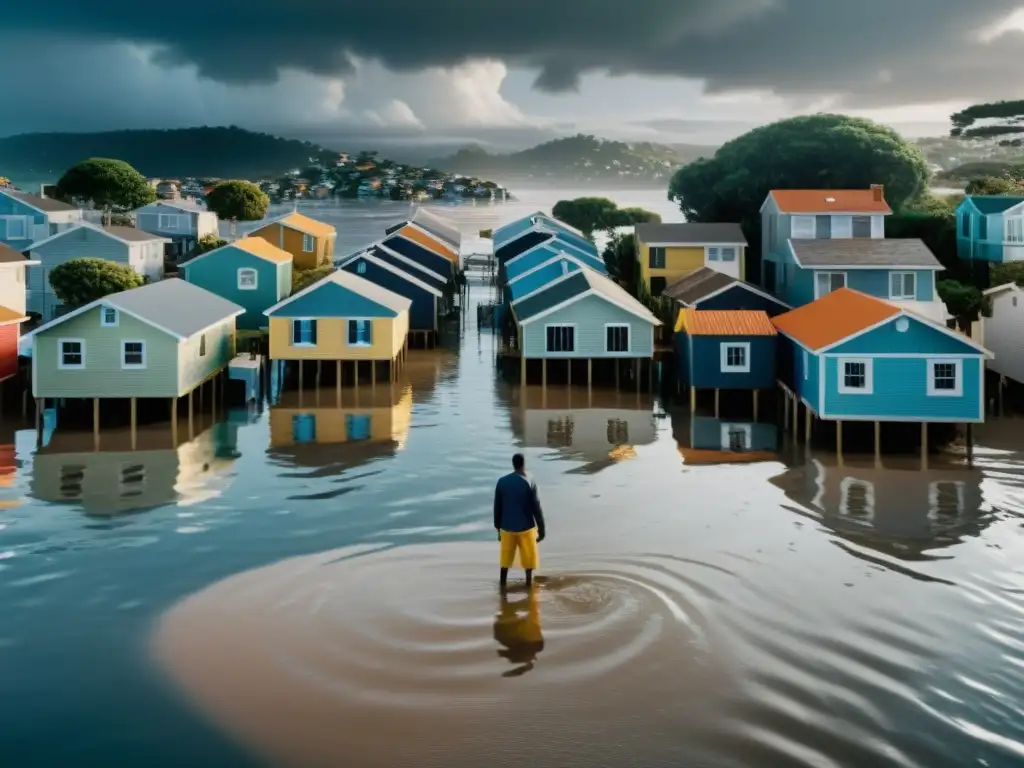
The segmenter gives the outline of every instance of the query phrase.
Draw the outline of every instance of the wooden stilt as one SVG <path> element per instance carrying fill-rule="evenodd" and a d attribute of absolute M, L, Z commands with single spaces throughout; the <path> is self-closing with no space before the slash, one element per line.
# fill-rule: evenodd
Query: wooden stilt
<path fill-rule="evenodd" d="M 634 377 L 635 381 L 637 394 L 639 395 L 640 391 L 640 359 L 634 359 L 633 372 Z"/>
<path fill-rule="evenodd" d="M 317 359 L 316 364 L 316 387 L 319 388 L 321 380 L 321 375 L 322 361 Z"/>
<path fill-rule="evenodd" d="M 217 380 L 220 374 L 215 374 L 214 378 L 211 382 L 211 401 L 212 405 L 213 421 L 216 421 L 217 415 Z"/>
<path fill-rule="evenodd" d="M 194 428 L 193 415 L 194 411 L 193 404 L 193 391 L 190 391 L 188 395 L 188 428 L 189 440 L 194 439 Z"/>
<path fill-rule="evenodd" d="M 572 384 L 572 359 L 567 359 L 567 385 L 571 390 Z"/>
<path fill-rule="evenodd" d="M 653 394 L 653 376 L 655 368 L 655 362 L 653 358 L 647 360 L 647 377 L 649 394 Z"/>
<path fill-rule="evenodd" d="M 617 392 L 620 388 L 620 370 L 621 362 L 619 359 L 615 359 L 614 363 L 615 367 L 615 385 Z"/>
<path fill-rule="evenodd" d="M 521 361 L 520 367 L 521 369 L 521 387 L 525 389 L 527 382 L 527 361 L 523 353 L 520 349 Z"/>
<path fill-rule="evenodd" d="M 198 390 L 198 408 L 201 414 L 203 410 L 204 391 L 206 381 L 199 383 Z"/>
<path fill-rule="evenodd" d="M 783 390 L 784 394 L 784 407 L 783 422 L 782 424 L 784 432 L 788 431 L 790 400 L 788 390 Z"/>
<path fill-rule="evenodd" d="M 753 402 L 753 421 L 756 423 L 758 420 L 758 404 L 759 390 L 754 389 L 752 394 Z"/>
<path fill-rule="evenodd" d="M 799 443 L 799 416 L 800 402 L 794 393 L 793 400 L 792 429 L 796 443 Z"/>
<path fill-rule="evenodd" d="M 998 414 L 1001 418 L 1004 414 L 1003 405 L 1004 389 L 1006 385 L 1006 378 L 1004 375 L 1000 375 L 998 385 Z"/>
<path fill-rule="evenodd" d="M 339 359 L 336 363 L 336 408 L 342 408 L 342 363 Z"/>
<path fill-rule="evenodd" d="M 590 397 L 592 390 L 592 367 L 593 361 L 590 357 L 587 360 L 587 377 L 588 397 Z"/>
<path fill-rule="evenodd" d="M 966 441 L 965 450 L 968 467 L 973 466 L 973 426 L 970 422 L 965 425 L 965 443 Z"/>
<path fill-rule="evenodd" d="M 177 397 L 171 397 L 171 418 L 172 447 L 177 448 L 177 439 L 178 417 L 177 411 L 178 399 Z"/>
<path fill-rule="evenodd" d="M 810 408 L 806 408 L 805 413 L 805 444 L 809 447 L 812 441 L 812 421 L 813 415 Z"/>
<path fill-rule="evenodd" d="M 696 389 L 693 385 L 690 388 L 690 409 L 691 413 L 695 412 L 696 402 Z"/>
<path fill-rule="evenodd" d="M 131 447 L 132 451 L 135 451 L 137 447 L 137 401 L 135 397 L 130 398 L 130 429 Z"/>
<path fill-rule="evenodd" d="M 714 393 L 714 416 L 717 420 L 719 414 L 720 390 L 717 388 L 715 388 Z"/>
<path fill-rule="evenodd" d="M 376 378 L 377 360 L 370 360 L 371 382 L 371 387 L 375 392 L 376 384 Z"/>
<path fill-rule="evenodd" d="M 840 421 L 836 421 L 836 439 L 837 461 L 838 466 L 843 466 L 842 435 L 842 429 L 843 423 Z"/>
<path fill-rule="evenodd" d="M 93 424 L 94 450 L 98 451 L 100 444 L 100 398 L 93 398 Z"/>
<path fill-rule="evenodd" d="M 355 359 L 354 364 L 354 385 L 358 390 L 359 382 L 359 361 Z"/>
<path fill-rule="evenodd" d="M 298 369 L 298 387 L 301 392 L 304 386 L 304 361 L 300 359 L 297 361 Z"/>
<path fill-rule="evenodd" d="M 35 406 L 34 421 L 37 441 L 37 445 L 41 444 L 42 435 L 41 426 L 41 422 L 43 407 L 45 402 L 45 398 L 35 398 L 34 401 Z"/>
<path fill-rule="evenodd" d="M 925 471 L 928 467 L 928 426 L 927 422 L 922 422 L 921 427 L 921 469 Z"/>
<path fill-rule="evenodd" d="M 546 389 L 547 381 L 547 358 L 542 358 L 542 388 Z"/>

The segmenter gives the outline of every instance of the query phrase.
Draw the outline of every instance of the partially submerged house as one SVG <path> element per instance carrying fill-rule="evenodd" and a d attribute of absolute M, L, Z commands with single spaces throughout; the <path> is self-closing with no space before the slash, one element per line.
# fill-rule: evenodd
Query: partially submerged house
<path fill-rule="evenodd" d="M 29 266 L 37 263 L 27 259 L 23 254 L 0 242 L 0 382 L 15 375 L 19 369 L 19 344 L 22 324 L 28 319 L 27 314 L 26 270 Z"/>

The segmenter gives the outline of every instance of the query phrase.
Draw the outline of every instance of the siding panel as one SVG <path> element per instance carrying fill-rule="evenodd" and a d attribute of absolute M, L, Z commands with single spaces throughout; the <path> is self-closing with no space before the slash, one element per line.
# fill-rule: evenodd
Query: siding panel
<path fill-rule="evenodd" d="M 184 271 L 186 280 L 245 308 L 246 312 L 238 317 L 237 328 L 255 330 L 266 326 L 266 318 L 262 313 L 278 301 L 280 267 L 284 268 L 290 282 L 290 264 L 280 265 L 255 256 L 233 246 L 226 246 L 218 251 L 187 266 Z M 257 288 L 253 290 L 239 290 L 238 285 L 238 269 L 256 269 L 257 275 Z"/>
<path fill-rule="evenodd" d="M 179 394 L 185 394 L 217 371 L 225 367 L 234 355 L 235 349 L 235 325 L 233 320 L 211 328 L 203 334 L 197 334 L 179 345 L 178 351 L 179 367 Z M 205 347 L 206 355 L 200 355 L 204 334 L 206 338 Z"/>
<path fill-rule="evenodd" d="M 270 317 L 270 354 L 272 359 L 300 360 L 391 360 L 404 343 L 408 328 L 408 313 L 404 312 L 395 318 L 373 318 L 372 323 L 372 344 L 368 346 L 349 346 L 348 341 L 348 318 L 329 317 L 317 319 L 317 344 L 313 346 L 293 346 L 291 342 L 291 319 L 283 317 Z"/>
<path fill-rule="evenodd" d="M 896 330 L 895 318 L 884 325 L 863 335 L 850 340 L 833 349 L 829 350 L 829 354 L 862 355 L 893 353 L 974 355 L 978 353 L 967 344 L 909 316 L 910 323 L 908 329 L 902 333 Z"/>
<path fill-rule="evenodd" d="M 523 327 L 524 333 L 524 351 L 527 358 L 589 358 L 650 358 L 653 354 L 653 325 L 596 296 L 587 296 L 573 304 Z M 575 322 L 575 353 L 547 352 L 545 325 Z M 606 351 L 605 323 L 624 323 L 630 326 L 630 353 L 610 353 Z"/>
<path fill-rule="evenodd" d="M 689 378 L 691 386 L 706 389 L 766 389 L 774 387 L 776 383 L 775 368 L 776 336 L 735 336 L 723 337 L 702 335 L 692 337 L 690 344 L 691 355 Z M 750 343 L 750 372 L 722 372 L 721 367 L 721 346 L 730 343 Z"/>
<path fill-rule="evenodd" d="M 435 295 L 382 267 L 361 258 L 350 262 L 341 269 L 360 276 L 399 295 L 409 298 L 412 302 L 410 309 L 410 327 L 420 330 L 437 330 L 437 307 Z M 364 267 L 364 272 L 359 272 L 360 265 Z"/>

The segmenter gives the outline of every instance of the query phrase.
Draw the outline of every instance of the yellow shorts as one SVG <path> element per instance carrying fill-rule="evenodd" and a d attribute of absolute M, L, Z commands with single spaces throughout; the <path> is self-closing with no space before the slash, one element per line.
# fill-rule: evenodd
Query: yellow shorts
<path fill-rule="evenodd" d="M 509 532 L 501 529 L 500 536 L 500 568 L 506 568 L 521 567 L 526 570 L 536 570 L 539 565 L 539 558 L 537 540 L 537 528 L 521 532 Z"/>

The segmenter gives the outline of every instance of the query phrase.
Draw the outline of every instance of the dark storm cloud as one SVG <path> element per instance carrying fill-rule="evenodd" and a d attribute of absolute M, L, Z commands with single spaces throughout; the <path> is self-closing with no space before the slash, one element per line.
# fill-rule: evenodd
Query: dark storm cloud
<path fill-rule="evenodd" d="M 713 92 L 764 87 L 788 96 L 839 93 L 856 107 L 987 96 L 998 92 L 1017 97 L 1024 68 L 1024 35 L 1014 32 L 987 46 L 975 34 L 1024 5 L 1024 0 L 779 0 L 381 0 L 207 0 L 185 12 L 173 5 L 142 5 L 126 0 L 52 0 L 44 3 L 17 3 L 4 14 L 4 31 L 103 41 L 128 41 L 162 45 L 161 61 L 195 63 L 204 77 L 239 84 L 274 80 L 279 67 L 291 67 L 319 74 L 343 74 L 351 69 L 351 56 L 377 59 L 396 71 L 457 64 L 471 58 L 487 57 L 541 70 L 535 85 L 554 92 L 574 88 L 583 72 L 701 77 Z"/>

